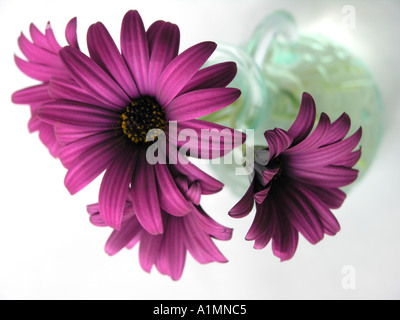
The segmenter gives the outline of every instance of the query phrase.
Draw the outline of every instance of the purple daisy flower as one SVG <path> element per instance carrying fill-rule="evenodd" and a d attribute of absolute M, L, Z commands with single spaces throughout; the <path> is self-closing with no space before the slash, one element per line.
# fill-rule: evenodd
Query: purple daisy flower
<path fill-rule="evenodd" d="M 255 152 L 254 178 L 248 191 L 230 212 L 231 216 L 237 218 L 245 217 L 252 211 L 255 200 L 256 204 L 256 214 L 252 225 L 246 237 L 249 241 L 255 240 L 255 249 L 261 249 L 267 246 L 272 238 L 272 249 L 275 255 L 283 261 L 291 259 L 297 248 L 299 231 L 310 243 L 315 244 L 322 240 L 325 234 L 333 236 L 340 230 L 339 223 L 330 210 L 340 208 L 347 195 L 338 188 L 351 184 L 358 177 L 358 171 L 352 168 L 358 161 L 361 155 L 361 149 L 353 151 L 359 143 L 362 135 L 361 127 L 356 133 L 345 139 L 350 129 L 350 117 L 345 113 L 332 124 L 326 114 L 322 113 L 318 124 L 311 134 L 316 116 L 316 109 L 314 101 L 311 95 L 304 93 L 299 113 L 296 120 L 288 131 L 278 129 L 265 131 L 265 137 L 269 148 L 261 148 Z"/>
<path fill-rule="evenodd" d="M 64 145 L 59 157 L 68 170 L 64 184 L 72 194 L 77 193 L 105 171 L 99 194 L 99 212 L 106 225 L 119 230 L 122 224 L 127 197 L 131 188 L 132 205 L 137 219 L 145 230 L 152 235 L 162 234 L 165 230 L 163 212 L 181 218 L 194 210 L 179 189 L 174 179 L 174 168 L 159 163 L 152 165 L 146 161 L 146 151 L 153 143 L 147 140 L 147 135 L 150 130 L 167 133 L 168 147 L 178 147 L 176 141 L 169 140 L 168 129 L 171 122 L 177 123 L 178 132 L 187 129 L 196 134 L 205 129 L 221 130 L 221 126 L 196 119 L 232 104 L 241 95 L 239 90 L 226 87 L 236 75 L 236 65 L 231 61 L 199 70 L 217 47 L 213 42 L 200 43 L 179 54 L 180 31 L 176 25 L 158 20 L 146 31 L 138 11 L 129 11 L 123 18 L 121 36 L 121 54 L 104 25 L 99 22 L 90 27 L 87 35 L 90 58 L 71 45 L 60 50 L 60 57 L 73 81 L 52 78 L 49 87 L 50 94 L 55 101 L 40 106 L 38 113 L 40 119 L 54 126 L 58 141 Z M 178 161 L 176 166 L 186 171 L 191 170 L 197 174 L 199 194 L 210 194 L 221 190 L 222 185 L 205 176 L 191 164 L 184 165 Z M 220 146 L 223 155 L 238 145 L 234 142 L 227 148 L 225 144 Z M 234 138 L 237 131 L 225 127 Z M 209 146 L 208 142 L 202 143 L 198 147 Z M 244 141 L 243 135 L 240 143 Z"/>
<path fill-rule="evenodd" d="M 40 120 L 37 115 L 38 107 L 42 104 L 53 101 L 48 91 L 50 79 L 53 77 L 72 80 L 65 68 L 59 56 L 59 52 L 62 48 L 56 40 L 52 29 L 50 23 L 48 23 L 44 34 L 33 24 L 30 25 L 30 34 L 32 42 L 22 33 L 18 40 L 20 50 L 24 54 L 28 61 L 15 56 L 15 61 L 19 69 L 28 76 L 36 80 L 41 81 L 41 84 L 37 85 L 15 92 L 12 97 L 12 101 L 17 104 L 28 104 L 31 108 L 31 118 L 28 126 L 30 133 L 39 131 L 39 137 L 44 144 L 53 156 L 57 157 L 60 150 L 60 146 L 56 139 L 53 126 Z M 68 24 L 65 31 L 67 42 L 72 46 L 79 49 L 76 30 L 77 28 L 77 21 L 75 17 Z"/>
<path fill-rule="evenodd" d="M 142 269 L 150 273 L 154 264 L 161 274 L 169 275 L 174 280 L 179 280 L 184 268 L 187 250 L 201 264 L 215 262 L 224 263 L 228 261 L 221 253 L 214 243 L 212 239 L 225 240 L 231 240 L 232 230 L 217 223 L 206 214 L 199 204 L 201 195 L 198 180 L 191 183 L 193 179 L 178 174 L 174 181 L 191 206 L 192 213 L 183 217 L 174 217 L 161 209 L 161 213 L 165 232 L 159 235 L 154 235 L 146 231 L 142 226 L 136 215 L 132 199 L 134 190 L 130 190 L 127 201 L 125 205 L 122 223 L 120 230 L 114 231 L 107 242 L 105 249 L 108 254 L 112 256 L 116 254 L 125 247 L 131 249 L 140 242 L 139 259 Z M 107 226 L 99 212 L 99 204 L 88 205 L 88 210 L 92 224 L 103 228 Z"/>

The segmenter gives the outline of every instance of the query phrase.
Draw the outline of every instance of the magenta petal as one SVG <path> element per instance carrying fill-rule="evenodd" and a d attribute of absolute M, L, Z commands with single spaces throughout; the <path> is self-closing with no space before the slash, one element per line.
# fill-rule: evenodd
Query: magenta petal
<path fill-rule="evenodd" d="M 40 126 L 39 133 L 39 137 L 42 142 L 48 149 L 51 155 L 56 158 L 58 157 L 61 147 L 58 143 L 56 138 L 55 135 L 53 126 L 48 125 L 44 123 L 43 122 Z"/>
<path fill-rule="evenodd" d="M 71 19 L 67 25 L 65 32 L 65 34 L 67 41 L 70 46 L 74 47 L 79 50 L 79 47 L 77 35 L 77 19 L 76 17 L 72 19 Z"/>
<path fill-rule="evenodd" d="M 121 38 L 121 48 L 123 57 L 129 68 L 141 95 L 146 95 L 148 90 L 148 81 L 149 59 L 149 51 L 146 34 L 143 22 L 138 12 L 131 10 L 125 16 L 122 23 Z"/>
<path fill-rule="evenodd" d="M 267 141 L 270 155 L 269 160 L 280 155 L 283 152 L 290 147 L 293 141 L 291 137 L 288 133 L 281 129 L 273 129 L 275 130 L 270 130 L 266 131 L 264 135 Z"/>
<path fill-rule="evenodd" d="M 316 186 L 306 185 L 302 185 L 301 189 L 305 192 L 307 191 L 308 195 L 312 193 L 314 198 L 318 198 L 319 199 L 328 207 L 332 209 L 337 209 L 341 207 L 343 203 L 346 198 L 346 193 L 341 190 L 337 188 L 323 188 Z"/>
<path fill-rule="evenodd" d="M 144 155 L 136 158 L 137 161 L 135 174 L 132 180 L 132 187 L 131 192 L 133 208 L 140 223 L 146 231 L 153 235 L 163 234 L 163 221 L 160 207 L 159 198 L 157 191 L 156 178 L 153 166 L 147 163 Z"/>
<path fill-rule="evenodd" d="M 186 85 L 179 94 L 180 95 L 191 91 L 210 88 L 223 88 L 227 86 L 235 77 L 237 73 L 237 68 L 236 63 L 232 62 L 226 62 L 224 63 L 216 64 L 206 68 L 199 70 L 193 77 Z"/>
<path fill-rule="evenodd" d="M 177 127 L 178 137 L 177 145 L 182 152 L 182 146 L 188 149 L 188 156 L 197 157 L 203 159 L 209 159 L 218 158 L 224 156 L 230 152 L 235 148 L 241 146 L 244 142 L 246 138 L 245 134 L 227 127 L 201 120 L 189 120 L 191 121 L 179 122 Z"/>
<path fill-rule="evenodd" d="M 77 49 L 72 47 L 65 47 L 60 52 L 60 56 L 71 75 L 80 86 L 97 99 L 109 105 L 109 109 L 115 109 L 120 110 L 130 103 L 129 97 L 126 94 L 112 78 L 92 60 Z"/>
<path fill-rule="evenodd" d="M 155 88 L 159 78 L 165 68 L 177 55 L 179 51 L 180 37 L 179 29 L 176 25 L 169 23 L 157 23 L 152 29 L 151 36 L 149 40 L 150 55 L 151 53 L 149 68 L 149 92 L 152 96 L 156 94 Z"/>
<path fill-rule="evenodd" d="M 136 218 L 132 218 L 123 224 L 120 230 L 114 231 L 108 240 L 106 245 L 105 250 L 108 254 L 112 256 L 116 254 L 126 246 L 130 242 L 136 237 L 140 237 L 142 229 L 140 224 Z"/>
<path fill-rule="evenodd" d="M 84 129 L 81 127 L 57 125 L 55 127 L 54 125 L 54 130 L 57 140 L 59 144 L 64 146 L 72 143 L 76 141 L 99 133 L 104 131 L 97 129 L 99 128 L 86 128 Z"/>
<path fill-rule="evenodd" d="M 123 146 L 120 139 L 114 139 L 110 141 L 106 141 L 103 143 L 95 146 L 84 153 L 77 157 L 73 165 L 68 170 L 65 180 L 65 185 L 71 194 L 75 194 L 85 187 L 102 173 L 108 167 L 115 157 L 121 150 Z"/>
<path fill-rule="evenodd" d="M 161 208 L 172 215 L 179 217 L 185 216 L 192 211 L 192 208 L 177 186 L 169 170 L 167 165 L 161 164 L 155 164 L 155 170 L 157 179 L 159 196 Z"/>
<path fill-rule="evenodd" d="M 108 104 L 101 102 L 91 95 L 87 93 L 87 91 L 78 86 L 78 84 L 72 79 L 68 80 L 59 78 L 52 77 L 50 81 L 48 88 L 48 93 L 53 100 L 60 100 L 81 102 L 87 104 L 96 106 L 108 109 Z"/>
<path fill-rule="evenodd" d="M 19 47 L 21 51 L 29 61 L 44 65 L 62 68 L 63 66 L 57 54 L 54 52 L 49 51 L 38 46 L 34 44 L 27 39 L 22 33 L 18 40 Z"/>
<path fill-rule="evenodd" d="M 291 223 L 310 243 L 315 244 L 322 240 L 324 236 L 323 228 L 320 221 L 314 212 L 314 204 L 311 198 L 305 197 L 299 189 L 300 187 L 295 189 L 289 187 L 285 194 L 282 193 L 280 198 L 281 202 L 284 206 L 286 215 Z"/>
<path fill-rule="evenodd" d="M 276 210 L 272 201 L 267 200 L 262 204 L 257 204 L 257 209 L 256 213 L 255 218 L 246 236 L 246 240 L 258 240 L 257 244 L 255 244 L 255 248 L 259 250 L 267 246 L 273 235 L 276 227 L 277 219 L 277 214 Z"/>
<path fill-rule="evenodd" d="M 28 123 L 28 129 L 30 133 L 36 132 L 36 131 L 40 130 L 40 129 L 43 125 L 51 127 L 54 127 L 40 120 L 36 115 L 32 115 L 32 116 Z"/>
<path fill-rule="evenodd" d="M 53 52 L 53 50 L 49 44 L 44 34 L 32 23 L 30 26 L 30 34 L 33 42 L 37 45 L 44 49 L 49 50 L 47 51 Z"/>
<path fill-rule="evenodd" d="M 199 182 L 197 181 L 195 181 L 186 192 L 185 194 L 186 198 L 196 205 L 200 205 L 201 195 L 201 187 Z"/>
<path fill-rule="evenodd" d="M 328 132 L 324 138 L 324 145 L 328 145 L 339 141 L 345 138 L 349 131 L 351 126 L 351 120 L 349 116 L 345 113 L 343 113 L 336 121 L 332 123 L 330 127 Z"/>
<path fill-rule="evenodd" d="M 226 241 L 231 239 L 232 237 L 233 230 L 229 228 L 225 227 L 218 223 L 213 219 L 209 216 L 207 214 L 200 206 L 196 206 L 193 212 L 193 217 L 196 221 L 197 225 L 205 232 L 206 232 L 214 238 Z"/>
<path fill-rule="evenodd" d="M 254 178 L 253 181 L 245 194 L 237 204 L 229 211 L 229 215 L 234 218 L 242 218 L 248 215 L 252 210 L 254 206 L 254 200 L 253 196 L 254 192 L 255 180 Z"/>
<path fill-rule="evenodd" d="M 185 244 L 188 250 L 191 254 L 198 262 L 203 264 L 212 262 L 216 261 L 217 262 L 223 263 L 227 262 L 227 260 L 218 249 L 213 242 L 208 234 L 201 229 L 199 227 L 196 220 L 190 215 L 183 219 L 183 225 L 185 230 L 184 234 Z"/>
<path fill-rule="evenodd" d="M 216 48 L 216 44 L 211 42 L 205 42 L 196 45 L 188 49 L 172 60 L 164 70 L 160 77 L 156 87 L 156 97 L 160 104 L 164 106 L 168 105 L 179 93 L 190 80 L 209 58 Z"/>
<path fill-rule="evenodd" d="M 155 236 L 150 234 L 146 232 L 142 232 L 140 245 L 139 252 L 139 259 L 141 267 L 147 272 L 151 271 L 152 267 L 156 262 L 157 258 L 163 238 L 163 235 L 159 235 Z"/>
<path fill-rule="evenodd" d="M 318 168 L 303 170 L 305 169 L 291 167 L 287 169 L 287 175 L 301 182 L 321 187 L 336 188 L 345 186 L 350 184 L 355 181 L 358 175 L 358 170 L 348 168 L 344 167 L 328 166 L 326 167 Z"/>
<path fill-rule="evenodd" d="M 103 24 L 99 22 L 90 27 L 87 35 L 88 47 L 91 58 L 111 76 L 115 81 L 126 93 L 131 98 L 137 98 L 139 94 L 134 81 L 127 66 L 111 36 Z"/>
<path fill-rule="evenodd" d="M 294 144 L 297 144 L 302 141 L 308 136 L 312 129 L 314 125 L 316 116 L 316 108 L 314 100 L 312 96 L 308 93 L 304 93 L 303 95 L 299 113 L 295 121 L 291 127 L 288 131 L 288 133 L 293 139 Z"/>
<path fill-rule="evenodd" d="M 97 214 L 99 214 L 99 208 L 98 203 L 94 203 L 96 204 L 87 205 L 87 211 L 90 216 Z"/>
<path fill-rule="evenodd" d="M 45 36 L 49 45 L 55 53 L 60 51 L 62 47 L 59 44 L 56 39 L 52 28 L 50 22 L 48 22 L 45 32 Z"/>
<path fill-rule="evenodd" d="M 228 106 L 237 100 L 241 94 L 240 90 L 232 88 L 213 88 L 211 89 L 206 89 L 189 92 L 178 97 L 165 107 L 168 120 L 184 121 L 190 120 L 204 116 L 219 110 Z"/>
<path fill-rule="evenodd" d="M 301 168 L 312 168 L 318 166 L 324 166 L 335 163 L 346 157 L 350 153 L 354 150 L 359 143 L 362 135 L 361 127 L 355 134 L 346 139 L 312 151 L 306 152 L 300 155 L 296 155 L 292 160 L 293 164 L 291 165 Z"/>
<path fill-rule="evenodd" d="M 99 194 L 99 203 L 100 213 L 106 224 L 115 229 L 120 230 L 122 219 L 130 184 L 135 166 L 135 162 L 138 157 L 137 152 L 139 151 L 127 148 L 117 156 L 112 164 L 107 169 L 102 181 Z"/>
<path fill-rule="evenodd" d="M 17 66 L 23 73 L 32 78 L 39 81 L 48 82 L 52 76 L 62 77 L 69 78 L 69 74 L 65 71 L 60 68 L 55 68 L 54 66 L 50 66 L 31 62 L 27 62 L 16 56 L 15 57 L 15 62 Z"/>
<path fill-rule="evenodd" d="M 58 102 L 48 103 L 41 106 L 38 111 L 37 114 L 40 119 L 52 125 L 60 125 L 58 124 L 78 126 L 92 128 L 107 128 L 112 129 L 118 121 L 119 117 L 118 114 L 106 109 L 86 104 L 75 102 L 60 101 Z"/>
<path fill-rule="evenodd" d="M 12 99 L 13 103 L 19 104 L 23 104 L 42 103 L 51 100 L 49 96 L 48 89 L 48 84 L 43 84 L 35 86 L 34 86 L 23 89 L 16 92 L 12 95 Z"/>
<path fill-rule="evenodd" d="M 263 179 L 266 185 L 270 183 L 271 181 L 275 176 L 275 175 L 279 173 L 279 168 L 275 168 L 277 169 L 268 169 L 264 171 L 263 172 Z"/>
<path fill-rule="evenodd" d="M 179 280 L 182 274 L 185 263 L 186 255 L 186 249 L 184 245 L 184 233 L 181 219 L 170 217 L 168 223 L 164 237 L 163 241 L 160 248 L 158 258 L 157 256 L 156 266 L 160 273 L 168 275 L 175 281 Z"/>
<path fill-rule="evenodd" d="M 91 215 L 89 219 L 91 224 L 97 227 L 107 227 L 103 219 L 99 213 Z"/>
<path fill-rule="evenodd" d="M 268 196 L 271 186 L 270 186 L 254 194 L 254 198 L 257 203 L 259 204 L 263 203 L 267 196 Z"/>
<path fill-rule="evenodd" d="M 329 136 L 329 132 L 331 125 L 329 117 L 324 113 L 322 113 L 319 120 L 318 124 L 314 130 L 307 138 L 296 145 L 287 150 L 287 154 L 294 154 L 299 152 L 304 153 L 305 151 L 314 149 L 324 145 L 324 138 Z"/>
<path fill-rule="evenodd" d="M 177 171 L 177 174 L 181 174 L 187 177 L 190 183 L 197 181 L 199 181 L 203 195 L 207 195 L 214 194 L 222 190 L 224 186 L 221 182 L 215 179 L 191 163 L 183 164 L 178 161 L 175 164 L 172 169 Z"/>
<path fill-rule="evenodd" d="M 361 157 L 361 146 L 360 149 L 348 154 L 337 161 L 334 162 L 333 165 L 338 166 L 342 166 L 350 168 L 356 165 L 360 159 Z"/>
<path fill-rule="evenodd" d="M 91 149 L 97 145 L 101 144 L 105 141 L 113 140 L 115 136 L 113 131 L 109 131 L 88 136 L 63 147 L 62 151 L 60 152 L 59 157 L 63 165 L 67 168 L 71 167 L 71 165 L 75 162 L 76 158 Z"/>
<path fill-rule="evenodd" d="M 298 232 L 290 223 L 287 219 L 285 215 L 278 215 L 278 221 L 274 233 L 273 237 L 272 248 L 274 255 L 281 259 L 281 261 L 286 261 L 291 259 L 294 255 L 297 249 L 298 243 Z"/>

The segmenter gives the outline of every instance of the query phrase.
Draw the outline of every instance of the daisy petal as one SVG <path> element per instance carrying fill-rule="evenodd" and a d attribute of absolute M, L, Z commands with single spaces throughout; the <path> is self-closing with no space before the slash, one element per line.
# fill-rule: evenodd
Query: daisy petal
<path fill-rule="evenodd" d="M 292 226 L 288 220 L 285 215 L 278 215 L 278 219 L 274 233 L 273 238 L 272 244 L 272 248 L 274 255 L 281 259 L 282 262 L 289 260 L 293 257 L 297 249 L 298 243 L 298 231 Z"/>
<path fill-rule="evenodd" d="M 55 53 L 60 51 L 62 47 L 59 44 L 56 39 L 52 28 L 50 22 L 48 22 L 45 32 L 45 36 L 49 45 Z"/>
<path fill-rule="evenodd" d="M 275 229 L 276 219 L 276 213 L 273 206 L 272 201 L 267 200 L 261 204 L 256 204 L 257 208 L 255 217 L 253 222 L 246 236 L 246 240 L 256 240 L 262 237 L 266 242 L 267 234 L 269 239 L 267 243 L 264 247 L 268 244 L 273 234 Z M 261 249 L 260 245 L 256 249 Z"/>
<path fill-rule="evenodd" d="M 71 194 L 75 194 L 85 187 L 102 173 L 107 168 L 110 163 L 121 150 L 123 146 L 118 138 L 95 146 L 79 156 L 69 169 L 65 178 L 65 185 Z"/>
<path fill-rule="evenodd" d="M 18 44 L 21 51 L 29 61 L 45 65 L 58 67 L 62 68 L 63 66 L 57 54 L 44 49 L 34 44 L 27 39 L 22 33 L 18 40 Z"/>
<path fill-rule="evenodd" d="M 158 257 L 157 256 L 156 266 L 160 273 L 168 275 L 175 281 L 179 280 L 182 274 L 185 263 L 186 255 L 186 250 L 183 239 L 184 238 L 182 222 L 180 219 L 175 218 L 171 217 L 168 222 L 168 226 L 166 228 L 166 232 L 162 243 L 160 249 Z"/>
<path fill-rule="evenodd" d="M 205 42 L 196 45 L 188 49 L 175 58 L 164 70 L 160 77 L 156 86 L 156 97 L 160 104 L 164 106 L 168 105 L 173 100 L 189 81 L 204 64 L 212 54 L 216 48 L 216 44 L 212 42 Z"/>
<path fill-rule="evenodd" d="M 65 47 L 60 52 L 60 56 L 71 75 L 78 84 L 90 94 L 97 99 L 109 105 L 109 109 L 120 110 L 126 106 L 130 102 L 129 98 L 126 94 L 111 77 L 92 60 L 77 49 L 72 47 Z"/>
<path fill-rule="evenodd" d="M 110 131 L 108 132 L 104 132 L 92 135 L 81 139 L 69 144 L 69 145 L 65 146 L 59 155 L 60 160 L 65 167 L 68 168 L 74 163 L 77 157 L 86 152 L 95 146 L 104 142 L 105 141 L 112 140 L 114 137 L 114 132 Z"/>
<path fill-rule="evenodd" d="M 358 131 L 348 138 L 346 139 L 312 151 L 304 153 L 301 155 L 297 155 L 291 159 L 293 163 L 292 165 L 304 169 L 308 168 L 312 168 L 316 166 L 325 166 L 339 161 L 350 154 L 356 147 L 359 143 L 362 135 L 361 127 Z"/>
<path fill-rule="evenodd" d="M 269 160 L 273 159 L 271 158 L 277 157 L 283 152 L 289 148 L 293 141 L 291 137 L 288 133 L 283 130 L 278 128 L 279 129 L 270 130 L 266 131 L 264 135 L 267 141 L 269 149 Z"/>
<path fill-rule="evenodd" d="M 343 187 L 350 184 L 356 180 L 358 176 L 358 170 L 348 168 L 344 167 L 330 166 L 319 168 L 310 168 L 306 170 L 300 168 L 290 167 L 287 168 L 287 175 L 298 181 L 312 185 L 322 187 L 334 188 Z"/>
<path fill-rule="evenodd" d="M 196 206 L 192 216 L 196 221 L 196 223 L 199 227 L 210 235 L 214 238 L 225 241 L 230 240 L 232 237 L 233 230 L 229 228 L 225 227 L 218 223 L 213 219 L 203 210 L 201 206 Z"/>
<path fill-rule="evenodd" d="M 232 88 L 214 88 L 210 89 L 205 89 L 189 92 L 178 97 L 165 107 L 168 120 L 171 121 L 185 121 L 190 120 L 204 116 L 217 111 L 228 106 L 237 100 L 241 94 L 240 90 Z"/>
<path fill-rule="evenodd" d="M 132 150 L 126 149 L 116 157 L 113 163 L 108 167 L 101 184 L 99 195 L 99 203 L 100 213 L 107 225 L 117 230 L 120 229 L 127 197 L 129 190 L 129 185 L 132 179 L 133 173 L 135 166 L 135 161 L 137 157 L 137 150 Z"/>
<path fill-rule="evenodd" d="M 227 86 L 235 77 L 237 73 L 237 68 L 236 63 L 232 62 L 226 62 L 224 63 L 216 64 L 206 68 L 199 70 L 193 77 L 186 85 L 179 94 L 180 95 L 191 91 L 210 88 L 222 88 Z"/>
<path fill-rule="evenodd" d="M 302 141 L 308 136 L 312 129 L 314 125 L 316 117 L 316 109 L 315 102 L 312 96 L 308 93 L 304 93 L 303 95 L 299 113 L 295 121 L 291 127 L 288 131 L 288 133 L 293 139 L 294 144 L 297 144 Z"/>
<path fill-rule="evenodd" d="M 48 86 L 48 93 L 53 100 L 57 100 L 74 101 L 92 105 L 104 108 L 108 108 L 108 104 L 101 102 L 91 95 L 87 93 L 87 91 L 78 86 L 78 85 L 73 79 L 67 80 L 65 79 L 52 77 Z"/>
<path fill-rule="evenodd" d="M 39 137 L 43 144 L 48 148 L 50 153 L 53 157 L 57 158 L 61 149 L 61 146 L 59 145 L 55 136 L 54 130 L 53 126 L 48 125 L 44 123 L 42 123 L 39 130 Z"/>
<path fill-rule="evenodd" d="M 151 36 L 149 39 L 149 46 L 151 54 L 149 68 L 149 94 L 155 95 L 155 88 L 159 78 L 165 68 L 177 55 L 179 51 L 180 37 L 180 33 L 179 29 L 175 24 L 167 23 L 157 23 L 152 29 Z"/>
<path fill-rule="evenodd" d="M 130 98 L 138 98 L 139 93 L 133 80 L 129 70 L 116 45 L 108 31 L 102 23 L 98 22 L 90 27 L 87 35 L 88 47 L 91 58 L 111 76 L 115 81 L 125 92 Z"/>
<path fill-rule="evenodd" d="M 23 89 L 16 92 L 12 95 L 12 99 L 13 103 L 19 104 L 23 104 L 42 103 L 47 101 L 51 102 L 49 95 L 48 88 L 48 84 L 42 84 L 40 85 L 34 86 Z"/>
<path fill-rule="evenodd" d="M 319 120 L 318 124 L 314 130 L 306 139 L 295 145 L 285 152 L 288 154 L 303 153 L 314 148 L 314 149 L 319 147 L 325 145 L 324 140 L 327 137 L 329 137 L 329 132 L 331 125 L 329 117 L 324 113 L 322 113 Z"/>
<path fill-rule="evenodd" d="M 159 235 L 155 236 L 150 234 L 146 232 L 142 232 L 140 245 L 139 252 L 139 261 L 142 269 L 149 273 L 151 271 L 152 267 L 156 262 L 157 258 L 163 238 L 163 235 Z"/>
<path fill-rule="evenodd" d="M 54 125 L 54 130 L 57 140 L 59 144 L 65 146 L 72 143 L 76 141 L 99 133 L 99 128 L 87 128 L 83 129 L 82 127 L 68 126 L 64 126 L 56 125 L 55 127 Z"/>
<path fill-rule="evenodd" d="M 30 26 L 30 33 L 32 40 L 34 43 L 42 48 L 52 52 L 53 51 L 48 42 L 44 34 L 32 23 Z"/>
<path fill-rule="evenodd" d="M 349 131 L 351 126 L 351 120 L 349 116 L 345 113 L 344 113 L 330 126 L 329 131 L 324 140 L 324 144 L 327 145 L 337 142 L 345 138 Z"/>
<path fill-rule="evenodd" d="M 254 206 L 254 199 L 253 195 L 254 193 L 255 179 L 253 179 L 253 181 L 245 194 L 237 204 L 229 211 L 229 215 L 234 218 L 242 218 L 248 215 L 252 210 Z"/>
<path fill-rule="evenodd" d="M 199 182 L 197 181 L 196 180 L 186 192 L 185 194 L 186 198 L 196 205 L 200 205 L 201 195 L 201 187 Z"/>
<path fill-rule="evenodd" d="M 201 120 L 190 120 L 192 121 L 178 122 L 177 126 L 178 138 L 177 145 L 182 152 L 182 146 L 188 149 L 189 156 L 205 159 L 219 158 L 225 156 L 235 148 L 240 146 L 245 142 L 246 138 L 245 134 L 227 127 Z"/>
<path fill-rule="evenodd" d="M 302 188 L 301 190 L 303 199 L 308 203 L 308 206 L 314 210 L 314 215 L 317 216 L 321 223 L 324 232 L 329 235 L 332 236 L 336 235 L 340 230 L 340 225 L 336 218 L 327 206 L 327 204 L 321 200 L 324 198 L 320 198 L 318 192 L 310 192 L 310 188 Z M 337 193 L 341 191 L 337 188 L 338 192 L 335 193 L 338 194 L 337 202 L 335 206 L 336 208 L 343 198 L 344 201 L 344 196 Z M 324 190 L 319 188 L 314 188 L 320 190 Z M 342 196 L 342 198 L 338 197 Z"/>
<path fill-rule="evenodd" d="M 184 216 L 191 212 L 192 208 L 177 186 L 169 170 L 167 165 L 160 164 L 156 164 L 155 169 L 158 185 L 158 189 L 161 208 L 172 215 L 180 217 Z"/>
<path fill-rule="evenodd" d="M 86 104 L 75 102 L 60 101 L 58 102 L 48 103 L 41 106 L 36 114 L 41 120 L 53 125 L 57 125 L 61 124 L 92 128 L 96 127 L 101 128 L 107 128 L 111 129 L 119 118 L 118 114 L 112 112 L 106 109 Z"/>
<path fill-rule="evenodd" d="M 139 237 L 142 230 L 141 226 L 137 219 L 133 218 L 123 224 L 120 230 L 115 230 L 112 234 L 108 240 L 106 245 L 105 250 L 111 257 L 116 254 L 125 247 L 128 243 L 132 241 L 132 238 Z"/>
<path fill-rule="evenodd" d="M 32 78 L 36 80 L 44 82 L 48 82 L 52 76 L 55 76 L 65 78 L 69 78 L 69 74 L 61 68 L 55 68 L 52 66 L 46 65 L 30 62 L 25 61 L 15 55 L 15 62 L 17 66 L 23 73 Z"/>
<path fill-rule="evenodd" d="M 212 262 L 216 261 L 217 262 L 223 263 L 227 262 L 227 260 L 218 249 L 213 242 L 210 237 L 210 236 L 200 229 L 194 218 L 190 215 L 183 220 L 184 237 L 187 249 L 192 255 L 196 261 L 203 264 Z"/>
<path fill-rule="evenodd" d="M 79 46 L 77 36 L 77 19 L 76 17 L 72 19 L 71 19 L 67 25 L 66 29 L 65 34 L 67 41 L 70 46 L 74 47 L 79 50 Z"/>
<path fill-rule="evenodd" d="M 172 169 L 173 170 L 177 171 L 177 174 L 182 174 L 188 178 L 190 184 L 196 182 L 194 181 L 199 181 L 203 195 L 207 195 L 214 194 L 221 191 L 224 186 L 221 182 L 215 179 L 191 163 L 183 164 L 178 161 L 175 164 Z"/>
<path fill-rule="evenodd" d="M 148 94 L 148 81 L 149 59 L 149 51 L 146 33 L 143 22 L 138 12 L 131 10 L 125 16 L 122 23 L 121 38 L 121 49 L 124 59 L 127 64 L 134 79 L 138 89 L 141 95 L 145 95 Z"/>
<path fill-rule="evenodd" d="M 311 199 L 304 197 L 303 193 L 297 187 L 296 189 L 288 187 L 287 193 L 284 195 L 282 192 L 281 197 L 281 202 L 286 209 L 285 211 L 288 218 L 290 222 L 310 243 L 315 244 L 322 240 L 324 236 L 324 234 L 321 223 L 318 218 L 314 213 L 314 204 Z"/>
<path fill-rule="evenodd" d="M 132 187 L 131 192 L 133 208 L 140 223 L 146 231 L 153 235 L 163 234 L 163 222 L 160 207 L 159 198 L 157 190 L 156 179 L 154 166 L 147 163 L 145 157 L 142 156 L 137 158 L 136 169 L 134 177 L 132 181 Z"/>
<path fill-rule="evenodd" d="M 342 166 L 350 168 L 356 165 L 360 159 L 361 157 L 362 150 L 360 146 L 360 149 L 357 150 L 353 152 L 342 158 L 334 163 L 333 164 L 333 165 L 338 166 Z"/>

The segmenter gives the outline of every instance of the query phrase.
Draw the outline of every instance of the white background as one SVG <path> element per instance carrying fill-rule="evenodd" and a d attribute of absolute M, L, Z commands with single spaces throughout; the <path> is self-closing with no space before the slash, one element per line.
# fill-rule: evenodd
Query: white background
<path fill-rule="evenodd" d="M 399 208 L 400 154 L 398 141 L 400 120 L 399 105 L 400 85 L 399 58 L 400 2 L 395 0 L 330 1 L 310 0 L 283 1 L 265 0 L 170 0 L 90 1 L 0 0 L 0 144 L 0 299 L 395 299 L 400 298 L 400 223 Z M 189 256 L 181 281 L 175 282 L 154 270 L 148 275 L 139 266 L 137 249 L 125 250 L 113 258 L 104 254 L 104 246 L 110 230 L 93 227 L 88 221 L 85 205 L 96 201 L 99 181 L 76 196 L 71 197 L 63 185 L 65 170 L 57 160 L 52 159 L 35 134 L 29 135 L 27 128 L 29 117 L 28 106 L 13 105 L 10 97 L 14 91 L 36 83 L 22 74 L 14 65 L 13 54 L 18 53 L 17 38 L 22 30 L 27 35 L 31 21 L 43 30 L 48 20 L 52 22 L 57 38 L 65 45 L 64 28 L 70 18 L 77 16 L 80 44 L 85 52 L 86 31 L 90 24 L 102 20 L 118 43 L 121 20 L 128 9 L 139 9 L 146 26 L 159 19 L 167 20 L 177 24 L 181 27 L 182 49 L 204 40 L 237 44 L 245 43 L 263 17 L 276 9 L 287 9 L 293 14 L 302 30 L 326 32 L 348 46 L 367 63 L 381 90 L 385 105 L 385 134 L 375 162 L 365 178 L 356 185 L 342 208 L 335 212 L 342 226 L 342 231 L 335 237 L 328 237 L 314 247 L 301 238 L 298 250 L 293 260 L 283 263 L 273 256 L 270 246 L 260 251 L 252 250 L 252 243 L 243 240 L 254 215 L 239 221 L 228 218 L 227 211 L 239 200 L 227 189 L 215 196 L 204 198 L 204 207 L 218 221 L 235 229 L 233 240 L 217 243 L 229 260 L 227 264 L 200 265 Z M 341 9 L 345 5 L 354 5 L 357 16 L 356 30 L 343 29 Z M 343 267 L 350 265 L 356 272 L 356 288 L 349 290 L 343 288 Z"/>

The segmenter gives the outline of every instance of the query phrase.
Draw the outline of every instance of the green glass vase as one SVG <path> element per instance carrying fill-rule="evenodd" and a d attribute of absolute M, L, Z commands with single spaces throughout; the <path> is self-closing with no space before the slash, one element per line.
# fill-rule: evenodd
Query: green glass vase
<path fill-rule="evenodd" d="M 220 45 L 216 52 L 210 59 L 209 64 L 230 60 L 238 64 L 238 74 L 231 86 L 242 90 L 242 97 L 231 106 L 203 119 L 238 129 L 254 129 L 254 145 L 266 145 L 263 133 L 267 130 L 277 128 L 289 129 L 298 113 L 303 92 L 308 92 L 314 97 L 317 107 L 317 114 L 324 112 L 334 121 L 345 111 L 352 120 L 351 134 L 361 126 L 363 127 L 363 136 L 360 144 L 362 148 L 362 156 L 356 167 L 359 171 L 359 179 L 365 175 L 377 152 L 383 129 L 383 107 L 379 91 L 367 67 L 346 48 L 323 35 L 310 35 L 299 31 L 293 17 L 285 11 L 278 11 L 268 16 L 261 22 L 246 46 L 239 47 L 226 44 Z M 225 165 L 223 159 L 220 164 L 211 166 L 219 178 L 236 193 L 242 194 L 249 185 L 249 178 L 236 174 L 236 169 L 240 164 Z M 243 154 L 244 148 L 233 151 Z M 249 151 L 252 146 L 247 146 Z"/>

